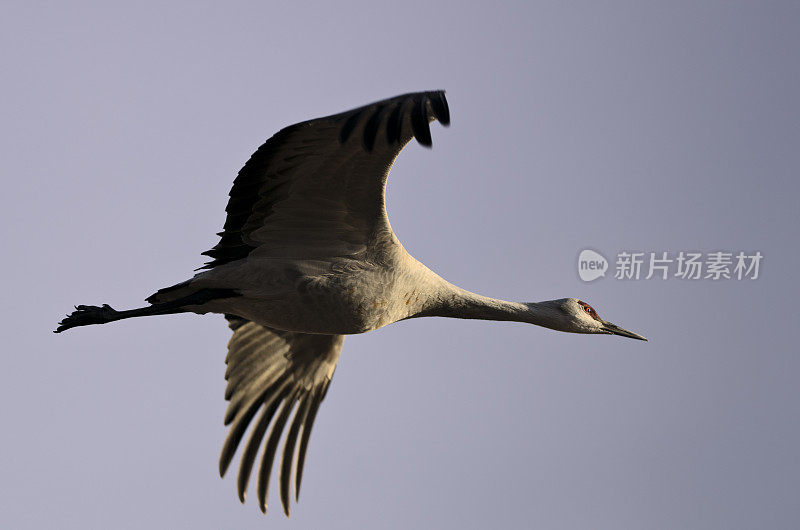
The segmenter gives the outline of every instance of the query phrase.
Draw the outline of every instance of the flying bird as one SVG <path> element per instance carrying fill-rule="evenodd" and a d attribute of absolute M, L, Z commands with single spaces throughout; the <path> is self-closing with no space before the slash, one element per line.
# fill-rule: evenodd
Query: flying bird
<path fill-rule="evenodd" d="M 404 319 L 432 316 L 522 322 L 566 332 L 615 335 L 646 340 L 601 318 L 591 306 L 575 297 L 532 303 L 511 302 L 478 295 L 447 282 L 409 254 L 392 231 L 385 207 L 385 191 L 389 171 L 396 157 L 413 137 L 424 147 L 432 146 L 430 123 L 437 120 L 446 127 L 451 121 L 444 90 L 404 94 L 332 116 L 306 121 L 284 128 L 259 147 L 240 171 L 230 192 L 226 221 L 218 243 L 204 254 L 211 258 L 190 280 L 156 291 L 142 308 L 118 311 L 109 306 L 79 306 L 59 324 L 56 333 L 78 326 L 105 323 L 133 317 L 191 312 L 224 314 L 233 333 L 228 344 L 225 399 L 230 402 L 223 422 L 230 427 L 220 455 L 219 472 L 224 476 L 249 427 L 250 433 L 242 448 L 237 478 L 238 496 L 243 503 L 253 469 L 258 468 L 256 483 L 259 506 L 266 513 L 269 480 L 280 441 L 284 439 L 278 474 L 281 503 L 288 517 L 292 481 L 298 500 L 307 446 L 317 411 L 328 390 L 346 335 L 364 333 Z"/>

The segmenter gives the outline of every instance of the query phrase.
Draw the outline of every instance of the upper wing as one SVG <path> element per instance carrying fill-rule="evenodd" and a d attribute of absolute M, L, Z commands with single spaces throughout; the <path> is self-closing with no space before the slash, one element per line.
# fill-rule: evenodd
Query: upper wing
<path fill-rule="evenodd" d="M 357 255 L 365 250 L 376 230 L 385 226 L 384 190 L 390 167 L 404 146 L 414 137 L 424 146 L 431 146 L 429 123 L 437 118 L 443 125 L 449 125 L 449 108 L 443 91 L 409 93 L 339 114 L 299 123 L 281 130 L 259 148 L 240 171 L 234 182 L 226 209 L 227 217 L 219 243 L 205 254 L 213 259 L 202 268 L 210 268 L 249 256 L 270 257 L 275 256 L 305 258 Z"/>
<path fill-rule="evenodd" d="M 228 382 L 225 397 L 230 402 L 225 418 L 225 425 L 232 424 L 220 456 L 220 474 L 224 475 L 245 432 L 260 408 L 262 412 L 255 421 L 241 455 L 237 484 L 240 500 L 244 502 L 246 490 L 259 448 L 271 421 L 272 426 L 263 449 L 257 482 L 259 503 L 262 511 L 266 512 L 268 483 L 278 444 L 293 409 L 297 406 L 284 442 L 279 475 L 281 499 L 285 514 L 289 515 L 289 492 L 293 461 L 296 453 L 295 486 L 295 498 L 298 498 L 306 450 L 313 423 L 319 406 L 325 395 L 338 360 L 344 339 L 344 335 L 315 335 L 270 329 L 233 315 L 226 315 L 233 333 L 228 345 L 226 378 Z M 296 449 L 298 435 L 301 443 Z"/>

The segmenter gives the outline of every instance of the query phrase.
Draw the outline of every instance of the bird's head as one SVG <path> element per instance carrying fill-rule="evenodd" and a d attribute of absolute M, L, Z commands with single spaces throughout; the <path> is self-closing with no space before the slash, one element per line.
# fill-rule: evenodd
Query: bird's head
<path fill-rule="evenodd" d="M 536 304 L 540 313 L 543 309 L 548 315 L 547 322 L 543 325 L 557 330 L 576 333 L 603 334 L 612 334 L 647 341 L 645 337 L 624 329 L 599 317 L 594 308 L 585 302 L 575 298 L 566 298 Z"/>

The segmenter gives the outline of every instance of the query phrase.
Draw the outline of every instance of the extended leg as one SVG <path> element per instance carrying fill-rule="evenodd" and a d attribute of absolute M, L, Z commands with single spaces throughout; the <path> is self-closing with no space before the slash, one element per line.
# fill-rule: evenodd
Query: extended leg
<path fill-rule="evenodd" d="M 203 289 L 197 292 L 173 301 L 153 304 L 145 307 L 122 311 L 115 310 L 107 304 L 100 306 L 90 306 L 80 305 L 75 307 L 76 310 L 61 321 L 58 327 L 54 332 L 58 333 L 74 327 L 95 324 L 100 324 L 133 317 L 170 314 L 186 312 L 186 306 L 199 305 L 214 299 L 238 296 L 237 292 L 232 289 Z"/>

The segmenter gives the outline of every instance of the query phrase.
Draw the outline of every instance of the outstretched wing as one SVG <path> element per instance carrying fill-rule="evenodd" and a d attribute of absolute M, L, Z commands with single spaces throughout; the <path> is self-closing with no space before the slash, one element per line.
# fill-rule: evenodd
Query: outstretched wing
<path fill-rule="evenodd" d="M 289 426 L 284 442 L 279 473 L 280 494 L 284 512 L 289 515 L 289 499 L 293 462 L 295 463 L 295 500 L 299 497 L 300 484 L 308 441 L 318 408 L 325 395 L 338 360 L 344 339 L 344 335 L 316 335 L 275 330 L 232 315 L 225 315 L 233 334 L 228 345 L 226 378 L 228 382 L 225 396 L 229 403 L 224 422 L 231 425 L 220 456 L 220 475 L 224 475 L 248 426 L 253 423 L 249 436 L 242 450 L 237 482 L 240 500 L 244 502 L 248 483 L 268 427 L 272 424 L 262 450 L 257 481 L 257 492 L 261 510 L 266 513 L 268 483 L 280 438 L 288 422 Z M 261 413 L 252 421 L 259 409 Z"/>
<path fill-rule="evenodd" d="M 259 148 L 240 171 L 230 192 L 226 222 L 219 243 L 205 254 L 213 259 L 202 268 L 211 268 L 249 256 L 306 258 L 359 255 L 364 252 L 372 238 L 388 225 L 384 205 L 384 189 L 391 165 L 404 146 L 414 137 L 424 146 L 432 146 L 429 123 L 437 118 L 443 125 L 449 125 L 449 109 L 443 90 L 407 94 L 378 102 L 340 114 L 299 123 L 281 130 Z"/>

